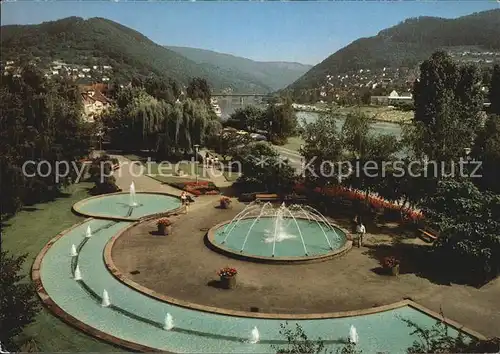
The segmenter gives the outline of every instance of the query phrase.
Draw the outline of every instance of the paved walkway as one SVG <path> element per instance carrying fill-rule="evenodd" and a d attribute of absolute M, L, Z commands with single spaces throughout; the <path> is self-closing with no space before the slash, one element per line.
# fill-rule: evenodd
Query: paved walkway
<path fill-rule="evenodd" d="M 145 175 L 145 173 L 141 173 L 141 165 L 137 163 L 132 164 L 133 161 L 130 160 L 121 155 L 111 155 L 112 157 L 116 157 L 119 161 L 121 167 L 117 170 L 114 173 L 118 187 L 124 191 L 128 191 L 132 182 L 135 184 L 136 191 L 149 191 L 162 192 L 177 195 L 181 195 L 181 190 L 155 180 Z"/>
<path fill-rule="evenodd" d="M 174 195 L 180 196 L 182 191 L 169 185 L 156 180 L 143 174 L 139 174 L 141 169 L 138 164 L 130 164 L 133 162 L 121 155 L 110 155 L 113 157 L 117 157 L 122 167 L 115 172 L 114 175 L 116 179 L 116 185 L 124 191 L 128 191 L 132 182 L 135 184 L 136 191 L 162 192 Z M 188 207 L 190 211 L 199 209 L 215 203 L 219 200 L 220 196 L 216 195 L 209 195 L 205 196 L 196 197 L 195 202 Z"/>

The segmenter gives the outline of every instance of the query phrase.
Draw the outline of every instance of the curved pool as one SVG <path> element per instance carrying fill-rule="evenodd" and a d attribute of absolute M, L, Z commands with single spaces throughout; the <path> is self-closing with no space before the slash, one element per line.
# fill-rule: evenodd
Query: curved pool
<path fill-rule="evenodd" d="M 91 197 L 75 203 L 73 209 L 78 213 L 86 216 L 102 218 L 109 218 L 128 219 L 132 221 L 136 220 L 148 215 L 166 212 L 181 207 L 181 200 L 177 197 L 160 193 L 154 193 L 140 192 L 135 195 L 135 205 L 131 206 L 129 193 L 123 193 L 116 193 Z"/>

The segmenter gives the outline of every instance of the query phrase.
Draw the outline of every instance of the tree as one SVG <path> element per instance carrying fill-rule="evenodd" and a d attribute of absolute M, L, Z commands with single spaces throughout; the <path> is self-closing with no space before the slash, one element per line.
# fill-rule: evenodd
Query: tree
<path fill-rule="evenodd" d="M 258 107 L 250 105 L 243 108 L 240 108 L 230 115 L 229 119 L 226 123 L 227 126 L 230 126 L 240 130 L 254 132 L 258 130 L 262 130 L 265 128 L 264 119 L 264 111 Z"/>
<path fill-rule="evenodd" d="M 241 165 L 241 176 L 238 181 L 242 187 L 263 189 L 280 193 L 289 193 L 293 188 L 295 181 L 294 169 L 285 161 L 281 159 L 279 153 L 268 144 L 264 142 L 253 142 L 244 147 L 237 149 L 233 157 L 233 161 L 238 161 Z"/>
<path fill-rule="evenodd" d="M 0 343 L 12 352 L 18 348 L 14 338 L 23 331 L 24 327 L 33 322 L 40 308 L 36 295 L 35 286 L 31 283 L 23 280 L 27 277 L 21 274 L 22 270 L 22 265 L 26 259 L 27 255 L 15 257 L 2 250 L 0 256 Z"/>
<path fill-rule="evenodd" d="M 211 91 L 210 87 L 208 83 L 205 79 L 199 78 L 193 78 L 189 83 L 186 92 L 188 97 L 194 100 L 203 100 L 206 104 L 210 104 L 211 95 Z"/>
<path fill-rule="evenodd" d="M 477 123 L 483 100 L 480 88 L 481 75 L 475 66 L 458 66 L 449 55 L 443 52 L 436 52 L 427 60 L 420 65 L 420 78 L 416 82 L 414 88 L 414 95 L 415 111 L 414 122 L 421 122 L 421 143 L 423 152 L 432 160 L 439 161 L 447 161 L 463 156 L 465 148 L 469 148 L 477 127 Z"/>
<path fill-rule="evenodd" d="M 433 245 L 436 255 L 450 272 L 464 278 L 459 280 L 481 284 L 500 274 L 500 237 L 498 233 L 500 225 L 500 196 L 487 192 L 481 192 L 472 182 L 449 180 L 439 182 L 438 186 L 434 195 L 426 199 L 424 206 L 424 214 L 429 220 L 440 231 L 440 235 Z"/>
<path fill-rule="evenodd" d="M 500 115 L 500 65 L 496 64 L 493 69 L 489 90 L 489 100 L 491 104 L 490 109 L 490 113 Z"/>
<path fill-rule="evenodd" d="M 264 116 L 264 120 L 266 123 L 263 128 L 269 132 L 269 140 L 276 144 L 281 145 L 285 143 L 287 138 L 295 134 L 297 127 L 297 118 L 294 110 L 291 101 L 287 100 L 284 104 L 271 104 L 266 110 Z"/>
<path fill-rule="evenodd" d="M 480 186 L 485 189 L 492 191 L 496 193 L 500 193 L 500 186 L 497 181 L 500 174 L 500 115 L 491 114 L 488 118 L 483 128 L 479 132 L 471 152 L 471 156 L 475 159 L 481 162 L 481 168 L 480 170 L 481 178 L 473 180 Z"/>
<path fill-rule="evenodd" d="M 75 178 L 74 168 L 64 177 L 50 172 L 44 177 L 37 173 L 32 177 L 26 177 L 35 171 L 35 164 L 43 161 L 50 171 L 55 171 L 55 164 L 59 161 L 76 162 L 88 154 L 94 128 L 82 121 L 82 104 L 78 89 L 75 85 L 64 80 L 48 80 L 35 67 L 27 66 L 22 69 L 20 78 L 10 75 L 2 76 L 0 84 L 0 107 L 2 111 L 0 121 L 2 128 L 0 136 L 0 180 L 2 191 L 7 191 L 0 199 L 1 215 L 15 213 L 22 204 L 32 203 L 53 198 L 61 188 L 71 182 Z M 26 161 L 34 162 L 23 172 L 22 168 Z"/>
<path fill-rule="evenodd" d="M 337 178 L 339 171 L 335 169 L 334 163 L 342 160 L 343 148 L 341 134 L 337 126 L 337 114 L 332 108 L 326 113 L 321 113 L 317 120 L 310 123 L 305 124 L 302 135 L 305 142 L 300 152 L 304 157 L 307 168 L 303 173 L 308 185 L 324 187 L 333 183 L 338 183 Z M 314 171 L 311 174 L 310 170 Z"/>

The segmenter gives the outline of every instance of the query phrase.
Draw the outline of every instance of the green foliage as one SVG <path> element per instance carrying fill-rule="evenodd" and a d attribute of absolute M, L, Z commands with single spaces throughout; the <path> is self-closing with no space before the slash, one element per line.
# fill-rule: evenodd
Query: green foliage
<path fill-rule="evenodd" d="M 310 340 L 307 335 L 304 331 L 302 327 L 297 323 L 294 329 L 290 328 L 287 323 L 283 324 L 284 323 L 280 324 L 280 329 L 279 334 L 284 337 L 287 341 L 287 345 L 281 349 L 279 346 L 273 345 L 273 349 L 276 350 L 276 354 L 318 354 L 324 352 L 326 352 L 324 342 L 319 338 L 316 340 Z"/>
<path fill-rule="evenodd" d="M 273 104 L 269 105 L 264 114 L 264 129 L 269 132 L 270 140 L 277 145 L 281 145 L 285 144 L 288 137 L 295 135 L 297 127 L 297 119 L 295 111 L 292 106 L 291 101 L 288 101 L 282 104 Z"/>
<path fill-rule="evenodd" d="M 176 156 L 180 158 L 182 154 L 193 152 L 195 144 L 202 145 L 213 143 L 215 138 L 220 132 L 221 126 L 218 120 L 205 100 L 194 100 L 190 98 L 174 103 L 169 103 L 161 98 L 156 98 L 147 93 L 145 89 L 133 87 L 123 89 L 118 93 L 116 109 L 106 112 L 102 118 L 109 137 L 113 146 L 121 149 L 132 150 L 150 149 L 157 152 L 159 158 Z M 196 85 L 192 89 L 191 94 L 199 98 L 208 93 L 202 90 L 197 92 Z M 210 100 L 209 96 L 205 98 Z"/>
<path fill-rule="evenodd" d="M 408 354 L 427 353 L 497 353 L 500 349 L 500 339 L 481 340 L 473 338 L 467 338 L 460 330 L 456 336 L 452 336 L 449 332 L 449 325 L 443 321 L 437 321 L 430 329 L 424 328 L 420 326 L 411 320 L 402 318 L 401 320 L 409 327 L 413 329 L 412 335 L 417 335 L 418 339 L 407 350 Z"/>
<path fill-rule="evenodd" d="M 443 263 L 443 267 L 450 270 L 453 274 L 464 278 L 460 280 L 481 284 L 500 274 L 500 237 L 498 233 L 500 225 L 500 196 L 485 192 L 481 193 L 472 182 L 463 182 L 450 180 L 440 182 L 434 195 L 426 200 L 424 210 L 426 217 L 440 230 L 440 237 L 434 242 L 435 251 Z"/>
<path fill-rule="evenodd" d="M 229 120 L 225 124 L 228 126 L 233 127 L 237 129 L 246 131 L 253 132 L 264 129 L 265 125 L 265 111 L 253 105 L 250 105 L 243 108 L 238 108 L 235 112 L 231 114 Z"/>
<path fill-rule="evenodd" d="M 206 80 L 201 78 L 192 78 L 189 83 L 186 90 L 187 96 L 193 100 L 203 100 L 206 104 L 210 104 L 211 92 L 210 87 Z"/>
<path fill-rule="evenodd" d="M 422 135 L 420 139 L 423 152 L 432 160 L 439 161 L 445 161 L 458 158 L 464 155 L 464 149 L 470 147 L 478 125 L 477 123 L 482 106 L 483 98 L 480 89 L 480 75 L 478 69 L 472 66 L 458 66 L 449 55 L 442 52 L 436 52 L 427 60 L 423 62 L 420 68 L 420 79 L 415 84 L 414 90 L 415 110 L 415 122 L 422 122 L 421 129 Z"/>
<path fill-rule="evenodd" d="M 31 323 L 35 320 L 36 315 L 40 309 L 36 294 L 35 288 L 33 284 L 25 281 L 26 275 L 21 275 L 22 269 L 22 265 L 26 259 L 26 255 L 15 257 L 11 255 L 6 251 L 2 250 L 0 256 L 0 342 L 8 350 L 13 351 L 17 349 L 16 336 L 22 333 L 24 327 Z"/>
<path fill-rule="evenodd" d="M 325 186 L 337 181 L 330 177 L 336 176 L 338 172 L 327 162 L 333 162 L 341 160 L 343 153 L 342 137 L 337 126 L 337 116 L 332 109 L 327 113 L 322 113 L 316 121 L 306 124 L 303 131 L 302 136 L 305 142 L 300 152 L 304 156 L 306 164 L 305 177 L 307 182 L 312 185 Z M 311 169 L 315 173 L 310 173 Z"/>
<path fill-rule="evenodd" d="M 42 74 L 32 67 L 26 67 L 19 78 L 11 76 L 2 76 L 0 87 L 0 108 L 2 112 L 0 119 L 2 129 L 0 133 L 0 166 L 2 197 L 0 201 L 2 214 L 11 214 L 16 212 L 21 205 L 49 199 L 56 195 L 60 187 L 68 184 L 74 179 L 76 172 L 72 167 L 68 175 L 57 180 L 55 172 L 56 161 L 75 162 L 77 167 L 81 166 L 79 160 L 88 153 L 94 128 L 82 121 L 82 104 L 77 87 L 63 80 L 55 81 L 45 79 Z M 48 162 L 42 172 L 48 172 L 49 165 L 52 172 L 43 178 L 38 172 L 35 177 L 28 177 L 23 172 L 22 168 L 26 161 L 34 161 L 26 166 L 26 174 L 32 174 L 36 172 L 34 164 L 44 160 Z"/>
<path fill-rule="evenodd" d="M 116 180 L 114 176 L 112 176 L 112 171 L 113 165 L 117 164 L 119 160 L 110 158 L 107 154 L 93 160 L 91 165 L 89 169 L 90 179 L 95 185 L 91 192 L 94 194 L 103 194 L 119 192 L 120 190 L 116 184 Z"/>
<path fill-rule="evenodd" d="M 483 177 L 473 180 L 480 186 L 485 189 L 492 191 L 496 193 L 500 193 L 500 186 L 498 183 L 498 176 L 500 176 L 500 115 L 490 115 L 486 122 L 484 127 L 480 129 L 475 141 L 471 154 L 473 158 L 481 162 L 481 168 L 478 172 Z"/>
<path fill-rule="evenodd" d="M 273 350 L 276 350 L 276 354 L 309 354 L 332 353 L 326 349 L 324 341 L 320 338 L 313 340 L 310 339 L 301 326 L 297 322 L 295 328 L 290 328 L 288 322 L 284 323 L 280 324 L 280 329 L 279 334 L 285 338 L 287 342 L 286 345 L 282 346 L 272 345 Z M 363 351 L 356 349 L 356 344 L 348 342 L 336 351 L 337 354 L 361 354 Z"/>
<path fill-rule="evenodd" d="M 493 114 L 500 115 L 500 66 L 498 64 L 494 66 L 492 74 L 491 79 L 489 90 L 489 100 L 491 104 L 490 108 L 490 112 Z"/>
<path fill-rule="evenodd" d="M 268 144 L 264 142 L 253 142 L 245 146 L 237 149 L 233 157 L 233 161 L 238 161 L 241 165 L 241 177 L 237 180 L 241 186 L 250 190 L 254 188 L 261 191 L 263 190 L 281 193 L 290 193 L 295 183 L 295 177 L 293 168 L 287 162 L 280 159 L 279 153 Z"/>
<path fill-rule="evenodd" d="M 431 17 L 414 18 L 382 31 L 375 36 L 367 38 L 361 38 L 336 52 L 314 67 L 287 89 L 293 90 L 297 89 L 309 89 L 321 86 L 327 74 L 336 75 L 362 69 L 374 69 L 386 67 L 413 67 L 436 51 L 447 47 L 468 46 L 477 46 L 486 50 L 497 51 L 500 47 L 500 28 L 498 24 L 500 17 L 500 10 L 486 11 L 454 19 L 447 19 Z"/>

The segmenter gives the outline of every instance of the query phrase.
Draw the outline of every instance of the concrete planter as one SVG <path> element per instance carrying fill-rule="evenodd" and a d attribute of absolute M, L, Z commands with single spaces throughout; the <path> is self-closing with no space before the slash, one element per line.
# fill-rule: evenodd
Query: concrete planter
<path fill-rule="evenodd" d="M 222 276 L 220 277 L 221 287 L 225 289 L 234 289 L 236 286 L 236 275 L 234 276 L 228 277 Z"/>
<path fill-rule="evenodd" d="M 395 267 L 390 268 L 390 274 L 394 276 L 398 276 L 399 274 L 400 269 L 399 268 L 399 264 L 397 265 L 393 266 Z"/>
<path fill-rule="evenodd" d="M 161 225 L 158 225 L 158 233 L 162 235 L 167 235 L 171 234 L 172 227 L 170 224 L 169 226 L 163 225 L 159 224 Z"/>

